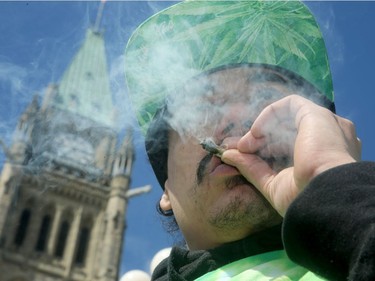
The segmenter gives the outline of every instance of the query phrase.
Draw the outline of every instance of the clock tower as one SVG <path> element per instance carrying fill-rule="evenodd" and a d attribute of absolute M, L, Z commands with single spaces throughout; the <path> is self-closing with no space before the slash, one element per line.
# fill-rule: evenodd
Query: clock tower
<path fill-rule="evenodd" d="M 59 83 L 48 86 L 42 102 L 35 97 L 21 116 L 14 134 L 13 142 L 6 154 L 7 158 L 0 176 L 0 281 L 50 281 L 54 280 L 77 281 L 118 281 L 118 269 L 125 226 L 125 215 L 128 198 L 135 194 L 129 187 L 134 157 L 131 129 L 128 129 L 122 141 L 114 127 L 114 108 L 110 90 L 103 36 L 100 32 L 88 29 L 85 40 L 63 75 Z"/>

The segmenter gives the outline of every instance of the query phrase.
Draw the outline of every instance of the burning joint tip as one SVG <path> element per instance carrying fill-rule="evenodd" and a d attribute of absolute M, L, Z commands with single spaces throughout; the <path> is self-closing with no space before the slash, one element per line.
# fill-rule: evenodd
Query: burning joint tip
<path fill-rule="evenodd" d="M 207 138 L 200 142 L 200 144 L 203 148 L 204 149 L 210 153 L 220 158 L 221 158 L 223 153 L 226 150 L 222 147 L 221 147 L 214 142 L 211 138 Z"/>

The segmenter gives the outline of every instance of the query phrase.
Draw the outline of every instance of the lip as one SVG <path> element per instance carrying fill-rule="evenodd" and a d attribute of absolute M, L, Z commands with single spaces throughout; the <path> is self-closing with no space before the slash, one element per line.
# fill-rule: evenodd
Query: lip
<path fill-rule="evenodd" d="M 237 168 L 234 167 L 226 164 L 222 162 L 221 161 L 219 158 L 215 157 L 214 158 L 212 161 L 212 167 L 210 170 L 210 176 L 215 176 L 226 177 L 240 175 L 240 173 Z"/>
<path fill-rule="evenodd" d="M 217 181 L 222 182 L 227 180 L 231 178 L 237 178 L 235 177 L 240 176 L 244 179 L 242 183 L 237 183 L 228 188 L 231 190 L 236 186 L 238 187 L 241 186 L 248 188 L 250 187 L 251 189 L 256 190 L 255 186 L 250 182 L 249 182 L 242 177 L 242 175 L 237 168 L 224 163 L 217 157 L 213 157 L 213 160 L 212 158 L 208 177 L 212 180 L 216 182 Z"/>
<path fill-rule="evenodd" d="M 210 174 L 213 176 L 220 176 L 224 177 L 235 176 L 240 174 L 238 170 L 234 167 L 226 164 L 221 164 L 217 166 L 216 166 Z"/>

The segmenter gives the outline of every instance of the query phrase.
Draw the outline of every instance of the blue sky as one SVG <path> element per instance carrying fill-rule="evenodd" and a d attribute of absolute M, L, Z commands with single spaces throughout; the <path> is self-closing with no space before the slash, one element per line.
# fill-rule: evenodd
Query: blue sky
<path fill-rule="evenodd" d="M 94 23 L 99 3 L 90 1 L 75 1 L 71 2 L 59 1 L 28 2 L 20 1 L 5 2 L 0 1 L 0 93 L 1 97 L 0 110 L 0 137 L 9 144 L 12 132 L 20 114 L 35 93 L 43 95 L 45 87 L 52 82 L 58 82 L 63 72 L 82 42 L 87 28 Z M 363 143 L 363 160 L 375 160 L 375 132 L 374 128 L 375 118 L 375 92 L 373 84 L 375 77 L 375 31 L 375 1 L 335 1 L 331 2 L 313 1 L 307 3 L 317 18 L 325 38 L 334 82 L 336 106 L 338 114 L 352 120 L 356 124 L 357 132 Z M 156 202 L 162 193 L 147 162 L 142 143 L 142 137 L 136 133 L 136 160 L 133 172 L 132 188 L 151 184 L 153 188 L 152 193 L 131 199 L 128 207 L 127 226 L 120 274 L 132 269 L 148 270 L 150 260 L 157 251 L 172 244 L 175 240 L 165 233 L 155 209 Z M 105 34 L 112 88 L 116 102 L 123 110 L 121 126 L 134 123 L 134 116 L 130 113 L 126 100 L 126 90 L 124 85 L 122 56 L 127 39 L 136 26 L 156 11 L 171 4 L 171 2 L 151 1 L 108 1 L 105 7 L 101 27 L 105 29 Z"/>

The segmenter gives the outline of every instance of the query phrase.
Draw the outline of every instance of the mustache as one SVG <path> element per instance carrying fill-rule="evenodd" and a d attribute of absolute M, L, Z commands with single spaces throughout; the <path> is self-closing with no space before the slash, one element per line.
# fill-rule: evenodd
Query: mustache
<path fill-rule="evenodd" d="M 197 183 L 198 185 L 202 183 L 207 170 L 207 167 L 211 160 L 214 155 L 210 153 L 208 154 L 202 158 L 202 159 L 199 163 L 197 168 L 196 175 Z"/>

